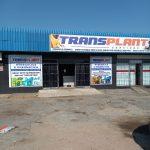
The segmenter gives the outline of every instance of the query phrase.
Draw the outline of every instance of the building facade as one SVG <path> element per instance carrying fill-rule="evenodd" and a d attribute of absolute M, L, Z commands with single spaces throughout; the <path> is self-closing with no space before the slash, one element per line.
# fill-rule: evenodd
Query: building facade
<path fill-rule="evenodd" d="M 0 31 L 0 93 L 25 92 L 33 92 L 43 88 L 64 87 L 80 87 L 89 86 L 97 88 L 122 88 L 134 86 L 141 86 L 150 87 L 150 35 L 132 34 L 101 33 L 85 33 L 77 31 L 59 31 L 51 30 L 53 31 L 41 30 L 13 29 L 1 28 Z"/>

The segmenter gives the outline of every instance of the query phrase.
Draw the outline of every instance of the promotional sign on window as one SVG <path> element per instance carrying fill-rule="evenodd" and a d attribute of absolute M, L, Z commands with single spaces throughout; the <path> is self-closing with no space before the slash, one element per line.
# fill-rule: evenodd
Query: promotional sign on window
<path fill-rule="evenodd" d="M 42 86 L 42 56 L 28 55 L 9 55 L 9 87 L 37 87 Z"/>
<path fill-rule="evenodd" d="M 87 52 L 106 52 L 104 53 L 111 52 L 118 52 L 124 53 L 122 52 L 135 53 L 150 53 L 150 39 L 148 38 L 130 37 L 122 37 L 104 36 L 95 36 L 77 35 L 71 35 L 55 34 L 51 34 L 50 36 L 49 34 L 49 38 L 50 44 L 49 42 L 50 47 L 50 51 L 62 51 L 67 52 L 65 51 L 74 52 L 78 52 L 82 51 Z"/>
<path fill-rule="evenodd" d="M 91 57 L 90 64 L 91 75 L 90 73 L 91 80 L 90 78 L 91 85 L 107 85 L 112 84 L 112 59 L 113 58 L 109 57 L 100 56 L 102 57 L 95 56 L 97 57 Z"/>

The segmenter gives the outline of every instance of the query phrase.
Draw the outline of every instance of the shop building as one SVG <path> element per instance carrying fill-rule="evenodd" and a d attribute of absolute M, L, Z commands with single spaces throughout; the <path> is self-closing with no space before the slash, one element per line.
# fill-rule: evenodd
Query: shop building
<path fill-rule="evenodd" d="M 65 31 L 57 31 L 53 30 L 49 31 L 40 30 L 10 29 L 2 28 L 0 31 L 0 93 L 25 92 L 33 92 L 43 88 L 70 87 L 84 87 L 86 86 L 98 88 L 122 88 L 134 86 L 141 86 L 150 87 L 150 35 L 136 34 L 127 34 L 105 33 L 84 33 L 76 31 L 69 32 Z"/>

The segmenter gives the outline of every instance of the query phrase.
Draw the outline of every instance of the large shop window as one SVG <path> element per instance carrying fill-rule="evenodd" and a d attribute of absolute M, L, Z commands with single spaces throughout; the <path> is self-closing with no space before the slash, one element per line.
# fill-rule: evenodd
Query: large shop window
<path fill-rule="evenodd" d="M 129 64 L 127 63 L 118 63 L 117 66 L 117 86 L 129 86 L 130 84 L 130 78 L 129 69 L 130 71 Z"/>
<path fill-rule="evenodd" d="M 148 86 L 146 85 L 150 85 L 150 63 L 144 63 L 143 66 L 143 85 Z"/>

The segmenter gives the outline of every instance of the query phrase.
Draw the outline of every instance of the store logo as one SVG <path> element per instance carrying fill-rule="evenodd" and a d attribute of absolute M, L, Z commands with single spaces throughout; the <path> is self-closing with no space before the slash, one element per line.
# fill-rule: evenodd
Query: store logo
<path fill-rule="evenodd" d="M 51 48 L 61 48 L 62 46 L 61 42 L 59 38 L 59 35 L 53 34 L 50 35 L 50 40 Z"/>

